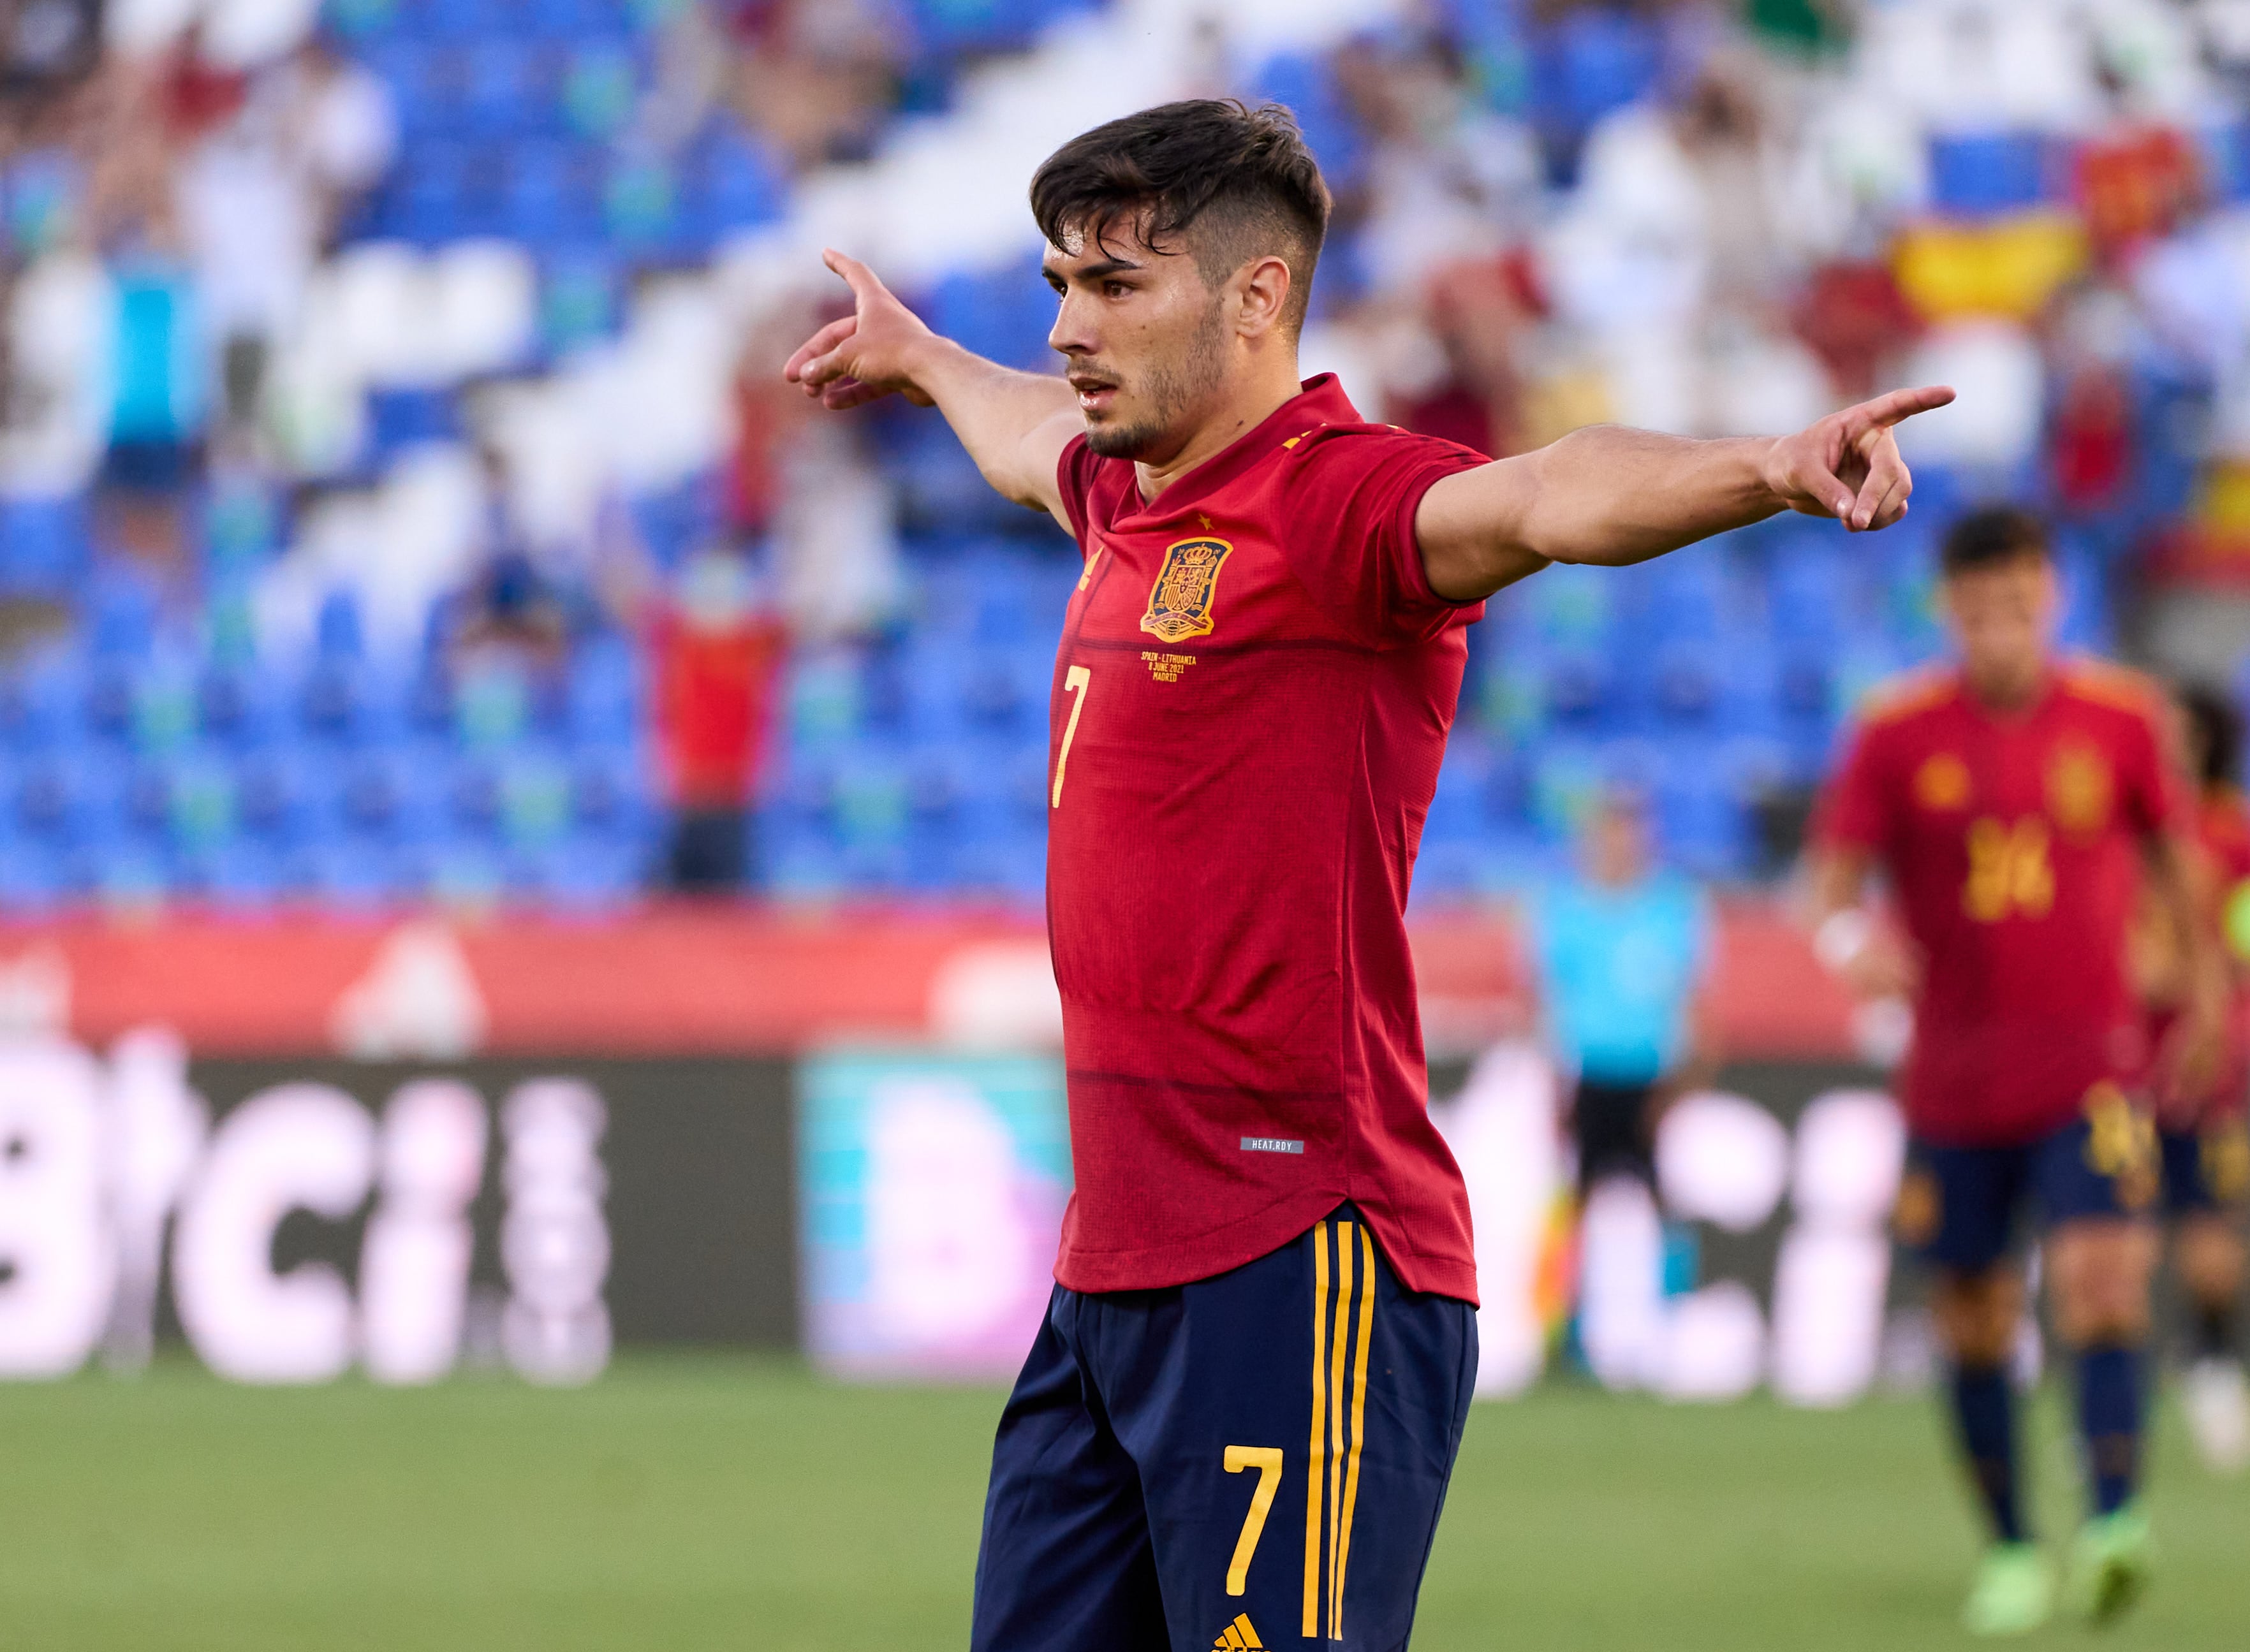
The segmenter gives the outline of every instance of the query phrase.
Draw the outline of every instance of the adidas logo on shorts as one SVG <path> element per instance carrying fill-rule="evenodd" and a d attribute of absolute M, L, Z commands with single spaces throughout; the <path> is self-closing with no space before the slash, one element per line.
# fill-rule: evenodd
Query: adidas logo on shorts
<path fill-rule="evenodd" d="M 1213 1652 L 1260 1652 L 1263 1645 L 1246 1613 L 1239 1615 L 1215 1640 Z"/>

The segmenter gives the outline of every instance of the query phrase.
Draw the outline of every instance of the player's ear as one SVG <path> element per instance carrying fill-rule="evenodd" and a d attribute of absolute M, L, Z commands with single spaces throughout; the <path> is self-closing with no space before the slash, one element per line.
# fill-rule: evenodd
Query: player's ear
<path fill-rule="evenodd" d="M 1237 328 L 1246 337 L 1260 337 L 1280 329 L 1293 282 L 1287 263 L 1279 256 L 1270 255 L 1252 260 L 1239 270 L 1230 282 Z"/>

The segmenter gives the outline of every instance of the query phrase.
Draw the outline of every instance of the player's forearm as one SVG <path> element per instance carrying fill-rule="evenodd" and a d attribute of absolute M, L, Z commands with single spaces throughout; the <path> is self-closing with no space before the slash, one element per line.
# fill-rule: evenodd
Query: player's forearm
<path fill-rule="evenodd" d="M 2209 869 L 2200 854 L 2182 840 L 2164 838 L 2150 860 L 2152 879 L 2180 942 L 2190 1002 L 2210 1014 L 2216 1015 L 2226 994 L 2228 972 L 2218 928 L 2209 916 L 2213 910 Z"/>
<path fill-rule="evenodd" d="M 1598 426 L 1577 430 L 1543 449 L 1446 478 L 1431 489 L 1416 522 L 1426 572 L 1436 592 L 1453 601 L 1478 601 L 1553 562 L 1623 566 L 1652 559 L 1717 533 L 1763 520 L 1785 506 L 1765 475 L 1774 444 L 1770 438 L 1691 439 L 1618 427 Z"/>
<path fill-rule="evenodd" d="M 989 484 L 1008 499 L 1033 508 L 1051 507 L 1056 486 L 1053 470 L 1060 445 L 1036 442 L 1037 432 L 1063 414 L 1075 416 L 1075 402 L 1069 386 L 1058 377 L 1010 369 L 977 355 L 952 341 L 933 335 L 913 356 L 909 371 L 914 385 L 935 403 Z"/>
<path fill-rule="evenodd" d="M 1784 507 L 1763 473 L 1772 441 L 1762 437 L 1700 440 L 1604 425 L 1577 430 L 1529 457 L 1536 467 L 1522 528 L 1526 547 L 1548 561 L 1620 567 L 1649 560 L 1716 533 L 1763 520 Z"/>

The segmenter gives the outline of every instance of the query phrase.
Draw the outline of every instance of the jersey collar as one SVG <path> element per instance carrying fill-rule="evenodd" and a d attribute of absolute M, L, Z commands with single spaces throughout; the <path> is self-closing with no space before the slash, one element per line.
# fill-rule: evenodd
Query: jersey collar
<path fill-rule="evenodd" d="M 1153 501 L 1141 500 L 1136 472 L 1129 485 L 1130 515 L 1162 516 L 1210 496 L 1292 441 L 1325 425 L 1358 423 L 1363 421 L 1331 372 L 1301 382 L 1300 394 L 1281 404 L 1266 419 L 1208 459 L 1183 475 Z"/>

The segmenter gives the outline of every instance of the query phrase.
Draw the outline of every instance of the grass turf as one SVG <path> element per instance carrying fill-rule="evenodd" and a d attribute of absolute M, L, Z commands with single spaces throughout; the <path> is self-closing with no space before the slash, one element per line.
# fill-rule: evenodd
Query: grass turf
<path fill-rule="evenodd" d="M 498 1380 L 464 1380 L 427 1390 L 245 1391 L 175 1365 L 131 1384 L 92 1375 L 61 1386 L 0 1387 L 0 1646 L 10 1652 L 916 1652 L 961 1648 L 995 1393 L 835 1388 L 782 1361 L 687 1357 L 631 1361 L 585 1391 L 537 1392 Z M 1929 1406 L 1886 1401 L 1834 1415 L 1791 1413 L 1763 1402 L 1692 1410 L 1562 1390 L 1475 1410 L 1425 1587 L 1417 1648 L 1834 1651 L 1950 1645 L 1974 1540 Z M 2191 1464 L 2171 1421 L 2160 1432 L 2153 1497 L 2164 1560 L 2152 1598 L 2106 1645 L 2182 1652 L 2241 1647 L 2250 1636 L 2250 1485 L 2215 1485 Z M 2072 1518 L 2065 1449 L 2051 1401 L 2035 1428 L 2046 1532 L 2060 1538 Z M 2043 1639 L 2081 1638 L 2061 1623 Z"/>

